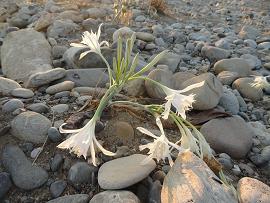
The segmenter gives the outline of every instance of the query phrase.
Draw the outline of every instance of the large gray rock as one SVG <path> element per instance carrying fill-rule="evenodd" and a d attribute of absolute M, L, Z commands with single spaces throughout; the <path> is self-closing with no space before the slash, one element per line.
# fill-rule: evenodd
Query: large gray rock
<path fill-rule="evenodd" d="M 239 159 L 244 158 L 249 151 L 252 145 L 252 138 L 254 133 L 247 123 L 239 116 L 235 116 L 231 117 L 214 119 L 202 125 L 200 131 L 205 137 L 207 141 L 213 149 L 217 152 L 224 152 L 234 158 Z"/>
<path fill-rule="evenodd" d="M 48 177 L 48 175 L 46 171 L 40 167 L 34 166 L 32 166 L 32 163 L 28 160 L 23 152 L 19 147 L 11 145 L 6 145 L 3 151 L 2 158 L 3 164 L 6 169 L 11 175 L 14 184 L 18 187 L 25 190 L 31 190 L 37 188 L 41 186 L 47 181 Z"/>
<path fill-rule="evenodd" d="M 204 81 L 204 85 L 200 87 L 196 88 L 193 89 L 183 94 L 187 95 L 191 94 L 195 94 L 195 101 L 193 104 L 193 109 L 200 110 L 204 110 L 211 109 L 217 106 L 221 97 L 223 94 L 223 87 L 219 80 L 211 73 L 205 73 L 187 80 L 181 84 L 183 90 L 186 87 L 191 85 L 197 83 Z"/>
<path fill-rule="evenodd" d="M 88 203 L 90 198 L 88 194 L 76 194 L 74 195 L 68 195 L 60 197 L 57 198 L 49 201 L 46 203 Z"/>
<path fill-rule="evenodd" d="M 214 69 L 215 73 L 218 74 L 223 71 L 227 71 L 234 72 L 238 73 L 238 76 L 241 77 L 245 77 L 250 75 L 251 74 L 251 70 L 252 68 L 245 59 L 239 58 L 232 58 L 230 59 L 225 59 L 221 60 L 216 63 L 215 62 Z"/>
<path fill-rule="evenodd" d="M 264 94 L 263 93 L 262 89 L 259 88 L 252 85 L 254 82 L 255 84 L 254 78 L 250 78 L 244 77 L 246 78 L 240 78 L 234 81 L 232 85 L 233 88 L 238 90 L 240 94 L 244 97 L 252 100 L 253 101 L 258 101 L 262 99 Z"/>
<path fill-rule="evenodd" d="M 269 203 L 270 197 L 270 187 L 262 182 L 256 179 L 247 177 L 244 177 L 238 182 L 237 189 L 239 196 L 239 203 Z"/>
<path fill-rule="evenodd" d="M 62 68 L 56 68 L 48 71 L 36 73 L 30 76 L 30 77 L 26 84 L 26 87 L 37 87 L 51 83 L 51 82 L 64 77 L 66 74 L 66 70 Z"/>
<path fill-rule="evenodd" d="M 147 156 L 140 154 L 135 154 L 130 156 L 116 159 L 113 160 L 105 163 L 101 166 L 98 172 L 98 182 L 101 188 L 110 190 L 126 188 L 134 184 L 139 182 L 145 178 L 155 169 L 156 165 L 154 161 L 152 159 L 149 163 L 145 164 L 142 164 L 143 161 Z"/>
<path fill-rule="evenodd" d="M 17 99 L 12 99 L 10 100 L 3 105 L 2 108 L 3 112 L 8 112 L 10 113 L 16 110 L 16 109 L 23 108 L 24 108 L 24 104 L 21 100 Z"/>
<path fill-rule="evenodd" d="M 30 75 L 34 74 L 34 73 L 46 71 L 51 69 L 51 48 L 48 42 L 45 38 L 44 35 L 32 29 L 25 29 L 9 33 L 5 39 L 2 47 L 1 48 L 1 53 L 2 71 L 8 78 L 21 81 L 26 81 Z"/>
<path fill-rule="evenodd" d="M 127 203 L 140 203 L 140 201 L 136 195 L 129 191 L 123 191 L 119 190 L 121 191 L 106 191 L 99 193 L 92 198 L 89 203 L 110 203 L 108 202 L 115 203 L 122 203 L 120 202 Z"/>
<path fill-rule="evenodd" d="M 61 81 L 65 80 L 72 81 L 74 82 L 76 87 L 105 87 L 109 79 L 108 75 L 106 72 L 107 69 L 96 68 L 93 68 L 89 69 L 73 69 L 67 70 L 67 74 L 66 75 Z"/>
<path fill-rule="evenodd" d="M 44 116 L 40 114 L 35 112 L 28 111 L 23 113 L 22 113 L 17 116 L 12 120 L 11 125 L 11 134 L 16 137 L 24 141 L 36 143 L 42 143 L 45 141 L 47 134 L 48 129 L 52 126 L 51 121 L 47 118 Z"/>
<path fill-rule="evenodd" d="M 1 95 L 6 95 L 10 94 L 10 92 L 14 89 L 19 88 L 22 86 L 15 81 L 7 78 L 1 77 L 0 78 L 0 95 L 3 94 Z"/>
<path fill-rule="evenodd" d="M 63 37 L 72 38 L 76 36 L 76 32 L 80 30 L 80 26 L 69 19 L 64 19 L 66 20 L 55 20 L 52 25 L 49 26 L 47 30 L 47 36 L 53 38 L 61 38 Z"/>
<path fill-rule="evenodd" d="M 191 152 L 184 152 L 179 155 L 174 164 L 165 178 L 163 184 L 161 196 L 161 203 L 185 203 L 189 202 L 200 203 L 237 203 L 237 201 L 227 189 L 224 185 L 214 179 L 219 179 L 206 164 L 200 158 L 196 156 Z"/>

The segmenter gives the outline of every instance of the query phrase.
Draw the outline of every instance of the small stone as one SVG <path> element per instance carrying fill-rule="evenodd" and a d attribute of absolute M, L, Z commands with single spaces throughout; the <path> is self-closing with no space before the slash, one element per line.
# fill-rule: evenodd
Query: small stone
<path fill-rule="evenodd" d="M 34 159 L 38 156 L 38 154 L 44 149 L 41 147 L 37 147 L 39 148 L 35 148 L 31 153 L 31 158 Z"/>
<path fill-rule="evenodd" d="M 66 70 L 62 68 L 57 68 L 43 72 L 39 72 L 31 75 L 26 84 L 26 87 L 38 87 L 44 85 L 49 84 L 54 81 L 58 79 L 59 79 L 63 78 L 66 74 Z"/>
<path fill-rule="evenodd" d="M 257 180 L 253 178 L 245 177 L 239 180 L 237 187 L 237 191 L 239 196 L 239 203 L 268 203 L 270 198 L 270 187 L 267 185 L 258 180 Z"/>
<path fill-rule="evenodd" d="M 233 88 L 238 90 L 243 97 L 250 99 L 253 101 L 258 101 L 262 99 L 263 97 L 263 93 L 262 89 L 256 87 L 251 84 L 253 84 L 255 83 L 254 78 L 250 78 L 244 77 L 246 78 L 240 78 L 234 81 L 234 83 L 232 85 Z"/>
<path fill-rule="evenodd" d="M 48 130 L 51 126 L 52 125 L 50 120 L 44 116 L 40 114 L 35 112 L 28 111 L 20 114 L 13 119 L 11 123 L 11 134 L 16 137 L 22 140 L 35 143 L 43 143 L 45 140 L 47 136 L 47 132 Z"/>
<path fill-rule="evenodd" d="M 233 174 L 237 176 L 239 176 L 241 174 L 241 170 L 239 166 L 238 165 L 234 165 L 234 167 L 232 169 Z"/>
<path fill-rule="evenodd" d="M 70 81 L 66 81 L 62 82 L 52 86 L 50 86 L 46 89 L 46 93 L 49 94 L 53 94 L 64 91 L 68 91 L 72 89 L 73 89 L 73 88 L 75 84 L 74 82 Z"/>
<path fill-rule="evenodd" d="M 240 57 L 243 58 L 252 68 L 253 69 L 259 69 L 261 67 L 262 63 L 260 59 L 256 56 L 249 54 L 244 54 Z"/>
<path fill-rule="evenodd" d="M 61 114 L 67 112 L 69 109 L 69 105 L 65 104 L 60 104 L 56 105 L 52 107 L 51 108 L 52 112 L 56 113 L 57 114 Z"/>
<path fill-rule="evenodd" d="M 152 34 L 144 32 L 136 32 L 136 38 L 142 40 L 146 42 L 150 42 L 154 41 L 155 38 Z"/>
<path fill-rule="evenodd" d="M 237 72 L 225 71 L 221 71 L 217 76 L 217 77 L 223 85 L 231 85 L 238 77 L 239 79 L 239 74 Z"/>
<path fill-rule="evenodd" d="M 63 19 L 65 20 L 55 20 L 52 25 L 49 26 L 47 30 L 47 36 L 51 38 L 55 38 L 55 39 L 63 37 L 74 38 L 76 35 L 76 31 L 80 30 L 80 26 L 72 21 L 73 20 L 67 19 Z"/>
<path fill-rule="evenodd" d="M 264 43 L 260 43 L 258 46 L 258 49 L 263 50 L 269 50 L 270 48 L 270 42 L 262 42 Z"/>
<path fill-rule="evenodd" d="M 10 179 L 10 175 L 8 173 L 4 172 L 0 172 L 0 199 L 2 199 L 9 190 L 11 188 L 12 184 L 11 180 Z"/>
<path fill-rule="evenodd" d="M 11 113 L 11 112 L 15 111 L 15 110 L 20 108 L 24 108 L 24 105 L 22 101 L 18 99 L 12 99 L 10 100 L 3 105 L 2 108 L 3 112 Z"/>
<path fill-rule="evenodd" d="M 71 181 L 72 184 L 76 186 L 84 183 L 93 184 L 95 184 L 95 179 L 98 168 L 94 166 L 89 165 L 85 162 L 78 162 L 71 167 L 68 174 L 68 180 Z"/>
<path fill-rule="evenodd" d="M 224 108 L 226 112 L 232 113 L 234 115 L 238 114 L 239 110 L 240 106 L 239 108 L 239 103 L 237 97 L 229 90 L 228 89 L 224 89 L 224 92 L 221 98 L 220 97 L 219 105 L 223 107 Z"/>
<path fill-rule="evenodd" d="M 101 188 L 110 190 L 126 188 L 139 182 L 145 178 L 155 169 L 156 165 L 154 161 L 152 160 L 146 164 L 145 165 L 141 165 L 141 163 L 147 156 L 139 154 L 135 154 L 130 156 L 116 159 L 113 160 L 105 163 L 101 166 L 98 172 L 98 182 Z"/>
<path fill-rule="evenodd" d="M 64 191 L 67 186 L 67 182 L 63 180 L 61 180 L 53 182 L 50 186 L 50 191 L 53 198 L 57 198 L 57 197 L 61 196 L 61 195 Z"/>
<path fill-rule="evenodd" d="M 60 133 L 56 127 L 50 127 L 48 130 L 48 136 L 51 141 L 55 143 L 61 141 L 62 137 Z"/>
<path fill-rule="evenodd" d="M 32 104 L 26 107 L 27 109 L 32 111 L 34 112 L 41 113 L 45 113 L 49 112 L 49 108 L 50 109 L 46 104 L 42 103 L 35 103 L 33 104 Z"/>
<path fill-rule="evenodd" d="M 219 158 L 217 159 L 218 161 L 224 168 L 229 170 L 233 168 L 233 164 L 231 160 L 223 158 Z"/>
<path fill-rule="evenodd" d="M 112 202 L 119 203 L 117 202 L 130 203 L 140 203 L 140 201 L 136 195 L 129 191 L 123 191 L 119 190 L 117 191 L 105 191 L 97 194 L 91 199 L 89 203 L 107 203 Z"/>
<path fill-rule="evenodd" d="M 113 124 L 113 126 L 112 133 L 114 138 L 118 138 L 119 140 L 119 141 L 123 142 L 124 145 L 128 145 L 127 144 L 132 142 L 134 138 L 134 132 L 133 128 L 129 123 L 121 121 L 118 121 Z"/>
<path fill-rule="evenodd" d="M 0 94 L 5 95 L 3 96 L 10 94 L 10 93 L 13 89 L 20 88 L 21 88 L 21 85 L 19 84 L 15 81 L 7 78 L 1 77 L 0 78 Z"/>
<path fill-rule="evenodd" d="M 133 31 L 128 27 L 121 27 L 120 29 L 116 30 L 113 34 L 113 42 L 117 42 L 117 41 L 119 37 L 120 35 L 122 39 L 125 40 L 131 37 L 134 32 L 135 31 Z"/>
<path fill-rule="evenodd" d="M 239 33 L 239 36 L 243 39 L 252 39 L 254 40 L 259 36 L 260 32 L 258 29 L 250 25 L 245 25 L 245 27 L 244 25 Z"/>
<path fill-rule="evenodd" d="M 142 15 L 140 15 L 136 17 L 135 20 L 137 22 L 144 22 L 146 19 L 146 17 Z"/>
<path fill-rule="evenodd" d="M 50 164 L 51 171 L 56 172 L 54 171 L 58 171 L 62 164 L 63 164 L 64 160 L 63 156 L 60 154 L 55 154 L 55 155 L 51 161 Z"/>
<path fill-rule="evenodd" d="M 228 58 L 230 56 L 230 52 L 229 52 L 226 50 L 220 48 L 209 46 L 204 46 L 201 51 L 201 54 L 208 59 L 209 59 L 210 62 L 214 62 L 224 59 Z"/>
<path fill-rule="evenodd" d="M 19 147 L 11 145 L 6 145 L 3 151 L 2 158 L 3 164 L 6 169 L 11 175 L 14 184 L 18 187 L 25 190 L 31 190 L 37 188 L 41 186 L 47 181 L 48 177 L 48 175 L 46 171 L 40 167 L 36 166 L 33 166 L 32 164 L 26 157 Z"/>
<path fill-rule="evenodd" d="M 232 58 L 230 59 L 225 59 L 221 60 L 216 63 L 215 62 L 214 69 L 215 73 L 218 74 L 223 71 L 227 71 L 234 72 L 238 73 L 238 76 L 241 77 L 245 77 L 250 75 L 251 74 L 251 70 L 252 68 L 245 59 L 239 58 Z"/>
<path fill-rule="evenodd" d="M 32 98 L 34 95 L 33 91 L 28 89 L 22 88 L 15 88 L 17 89 L 13 89 L 11 92 L 11 95 L 15 97 L 23 98 L 27 99 L 28 98 Z"/>
<path fill-rule="evenodd" d="M 46 203 L 89 203 L 89 200 L 90 198 L 88 194 L 77 194 L 73 195 L 68 195 L 60 197 L 57 198 L 49 201 Z"/>
<path fill-rule="evenodd" d="M 233 157 L 237 159 L 244 158 L 248 152 L 251 148 L 252 144 L 252 138 L 254 134 L 251 128 L 245 122 L 241 117 L 237 116 L 232 116 L 234 117 L 230 117 L 213 119 L 202 125 L 200 131 L 205 137 L 205 138 L 212 148 L 217 152 L 224 152 Z"/>
<path fill-rule="evenodd" d="M 136 79 L 134 80 L 129 81 L 124 85 L 123 89 L 126 93 L 126 95 L 136 97 L 136 96 L 138 97 L 144 95 L 145 91 L 145 81 L 142 79 Z"/>

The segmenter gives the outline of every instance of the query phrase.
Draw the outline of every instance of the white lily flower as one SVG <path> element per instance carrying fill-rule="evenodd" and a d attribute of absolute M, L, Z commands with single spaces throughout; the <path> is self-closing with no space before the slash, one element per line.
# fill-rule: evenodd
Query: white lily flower
<path fill-rule="evenodd" d="M 168 158 L 170 164 L 173 163 L 171 156 L 171 152 L 170 148 L 173 147 L 179 151 L 183 150 L 179 146 L 169 141 L 166 136 L 160 119 L 158 116 L 156 119 L 156 123 L 159 128 L 161 132 L 161 136 L 157 136 L 152 133 L 146 129 L 141 127 L 138 127 L 137 129 L 144 134 L 148 135 L 154 138 L 155 139 L 154 142 L 139 146 L 139 148 L 141 151 L 148 148 L 149 150 L 148 154 L 150 155 L 143 161 L 143 165 L 153 159 L 157 159 L 157 161 L 161 160 L 161 159 L 165 161 L 166 158 Z"/>
<path fill-rule="evenodd" d="M 270 87 L 270 83 L 268 82 L 266 77 L 262 76 L 255 76 L 254 83 L 251 83 L 252 88 L 253 87 L 257 87 L 255 88 L 261 89 L 265 88 Z"/>
<path fill-rule="evenodd" d="M 187 96 L 182 94 L 183 93 L 191 90 L 192 89 L 200 87 L 204 85 L 204 80 L 203 82 L 197 83 L 189 86 L 182 90 L 177 90 L 171 89 L 167 87 L 162 85 L 161 87 L 167 96 L 164 98 L 168 101 L 165 104 L 165 109 L 163 113 L 162 114 L 162 118 L 164 119 L 168 119 L 169 113 L 170 115 L 171 105 L 173 105 L 176 109 L 176 113 L 182 117 L 184 119 L 186 119 L 186 115 L 185 112 L 191 109 L 192 109 L 192 103 L 195 101 L 194 96 L 196 95 L 192 94 L 191 94 Z"/>
<path fill-rule="evenodd" d="M 71 43 L 71 46 L 76 47 L 86 48 L 90 48 L 90 50 L 82 53 L 80 56 L 80 59 L 87 55 L 88 53 L 93 52 L 98 54 L 101 55 L 101 49 L 103 45 L 107 45 L 105 46 L 109 47 L 109 43 L 107 41 L 103 41 L 100 43 L 99 44 L 99 40 L 101 32 L 101 28 L 102 24 L 101 23 L 99 27 L 97 33 L 94 33 L 91 29 L 91 33 L 87 31 L 83 32 L 82 39 L 83 40 L 79 43 Z"/>
<path fill-rule="evenodd" d="M 192 134 L 190 130 L 184 125 L 182 125 L 184 132 L 180 134 L 182 135 L 180 140 L 181 142 L 181 147 L 183 147 L 185 149 L 189 150 L 194 153 L 199 154 L 200 150 L 199 151 L 198 141 Z"/>
<path fill-rule="evenodd" d="M 91 119 L 83 128 L 74 130 L 67 130 L 63 129 L 63 126 L 67 124 L 66 123 L 62 124 L 58 130 L 62 133 L 74 133 L 69 138 L 58 145 L 57 147 L 63 149 L 69 149 L 70 151 L 75 153 L 78 157 L 83 156 L 86 160 L 87 156 L 88 152 L 90 151 L 93 164 L 94 165 L 96 166 L 95 150 L 95 146 L 94 145 L 102 152 L 106 155 L 110 156 L 114 156 L 115 154 L 103 148 L 99 142 L 97 140 L 95 136 L 95 129 L 96 121 L 95 119 Z"/>

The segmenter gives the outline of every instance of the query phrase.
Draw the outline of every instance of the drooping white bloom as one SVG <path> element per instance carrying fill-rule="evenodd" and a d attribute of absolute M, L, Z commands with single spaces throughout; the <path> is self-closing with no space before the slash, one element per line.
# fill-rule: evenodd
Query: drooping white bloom
<path fill-rule="evenodd" d="M 79 43 L 71 43 L 71 46 L 76 47 L 86 48 L 90 48 L 90 50 L 82 53 L 80 56 L 80 59 L 87 55 L 88 53 L 93 52 L 97 53 L 97 54 L 101 55 L 101 49 L 103 45 L 109 46 L 109 44 L 107 41 L 103 41 L 100 43 L 99 44 L 99 40 L 101 32 L 101 28 L 102 24 L 101 23 L 99 27 L 97 33 L 94 33 L 91 29 L 91 33 L 87 31 L 83 32 L 82 39 L 83 40 Z"/>
<path fill-rule="evenodd" d="M 255 76 L 254 82 L 252 83 L 251 84 L 252 87 L 257 87 L 255 88 L 261 89 L 265 88 L 270 87 L 270 83 L 268 82 L 266 77 L 262 76 Z"/>
<path fill-rule="evenodd" d="M 160 136 L 157 136 L 152 133 L 146 129 L 141 127 L 138 127 L 137 129 L 144 134 L 148 135 L 154 138 L 155 140 L 151 143 L 139 146 L 139 148 L 140 150 L 149 149 L 149 153 L 148 151 L 149 156 L 142 162 L 145 163 L 146 163 L 153 159 L 156 159 L 157 161 L 161 160 L 161 159 L 165 161 L 166 158 L 168 158 L 170 164 L 172 163 L 172 159 L 170 154 L 171 152 L 170 148 L 172 148 L 173 147 L 179 151 L 183 150 L 179 146 L 169 141 L 166 136 L 160 119 L 158 116 L 156 119 L 156 123 L 160 130 L 161 134 Z"/>
<path fill-rule="evenodd" d="M 93 164 L 94 165 L 96 166 L 95 152 L 95 148 L 94 144 L 102 152 L 106 155 L 110 156 L 114 156 L 115 154 L 103 148 L 99 142 L 97 140 L 95 136 L 95 129 L 96 121 L 95 119 L 91 119 L 83 128 L 74 130 L 67 130 L 63 129 L 63 127 L 66 123 L 62 124 L 59 129 L 61 133 L 74 133 L 69 138 L 58 145 L 57 147 L 63 149 L 69 149 L 70 151 L 75 153 L 78 157 L 83 156 L 86 160 L 88 152 L 90 152 Z"/>
<path fill-rule="evenodd" d="M 192 108 L 192 104 L 195 100 L 194 99 L 195 94 L 186 95 L 188 96 L 181 94 L 195 88 L 202 87 L 200 86 L 204 85 L 204 80 L 203 82 L 197 83 L 189 86 L 182 90 L 177 90 L 171 89 L 165 86 L 161 86 L 163 90 L 167 96 L 164 98 L 168 101 L 165 104 L 165 109 L 163 113 L 162 114 L 162 118 L 167 120 L 171 109 L 171 105 L 173 105 L 176 109 L 176 113 L 182 117 L 184 119 L 186 119 L 186 114 L 184 113 Z"/>

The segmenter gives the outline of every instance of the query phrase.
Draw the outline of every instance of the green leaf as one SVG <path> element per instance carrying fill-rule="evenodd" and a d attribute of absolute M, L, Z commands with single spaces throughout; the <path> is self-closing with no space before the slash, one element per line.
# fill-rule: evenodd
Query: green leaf
<path fill-rule="evenodd" d="M 131 64 L 130 68 L 127 75 L 127 79 L 134 73 L 135 69 L 137 66 L 139 58 L 139 53 L 137 53 L 133 59 L 132 63 Z"/>

